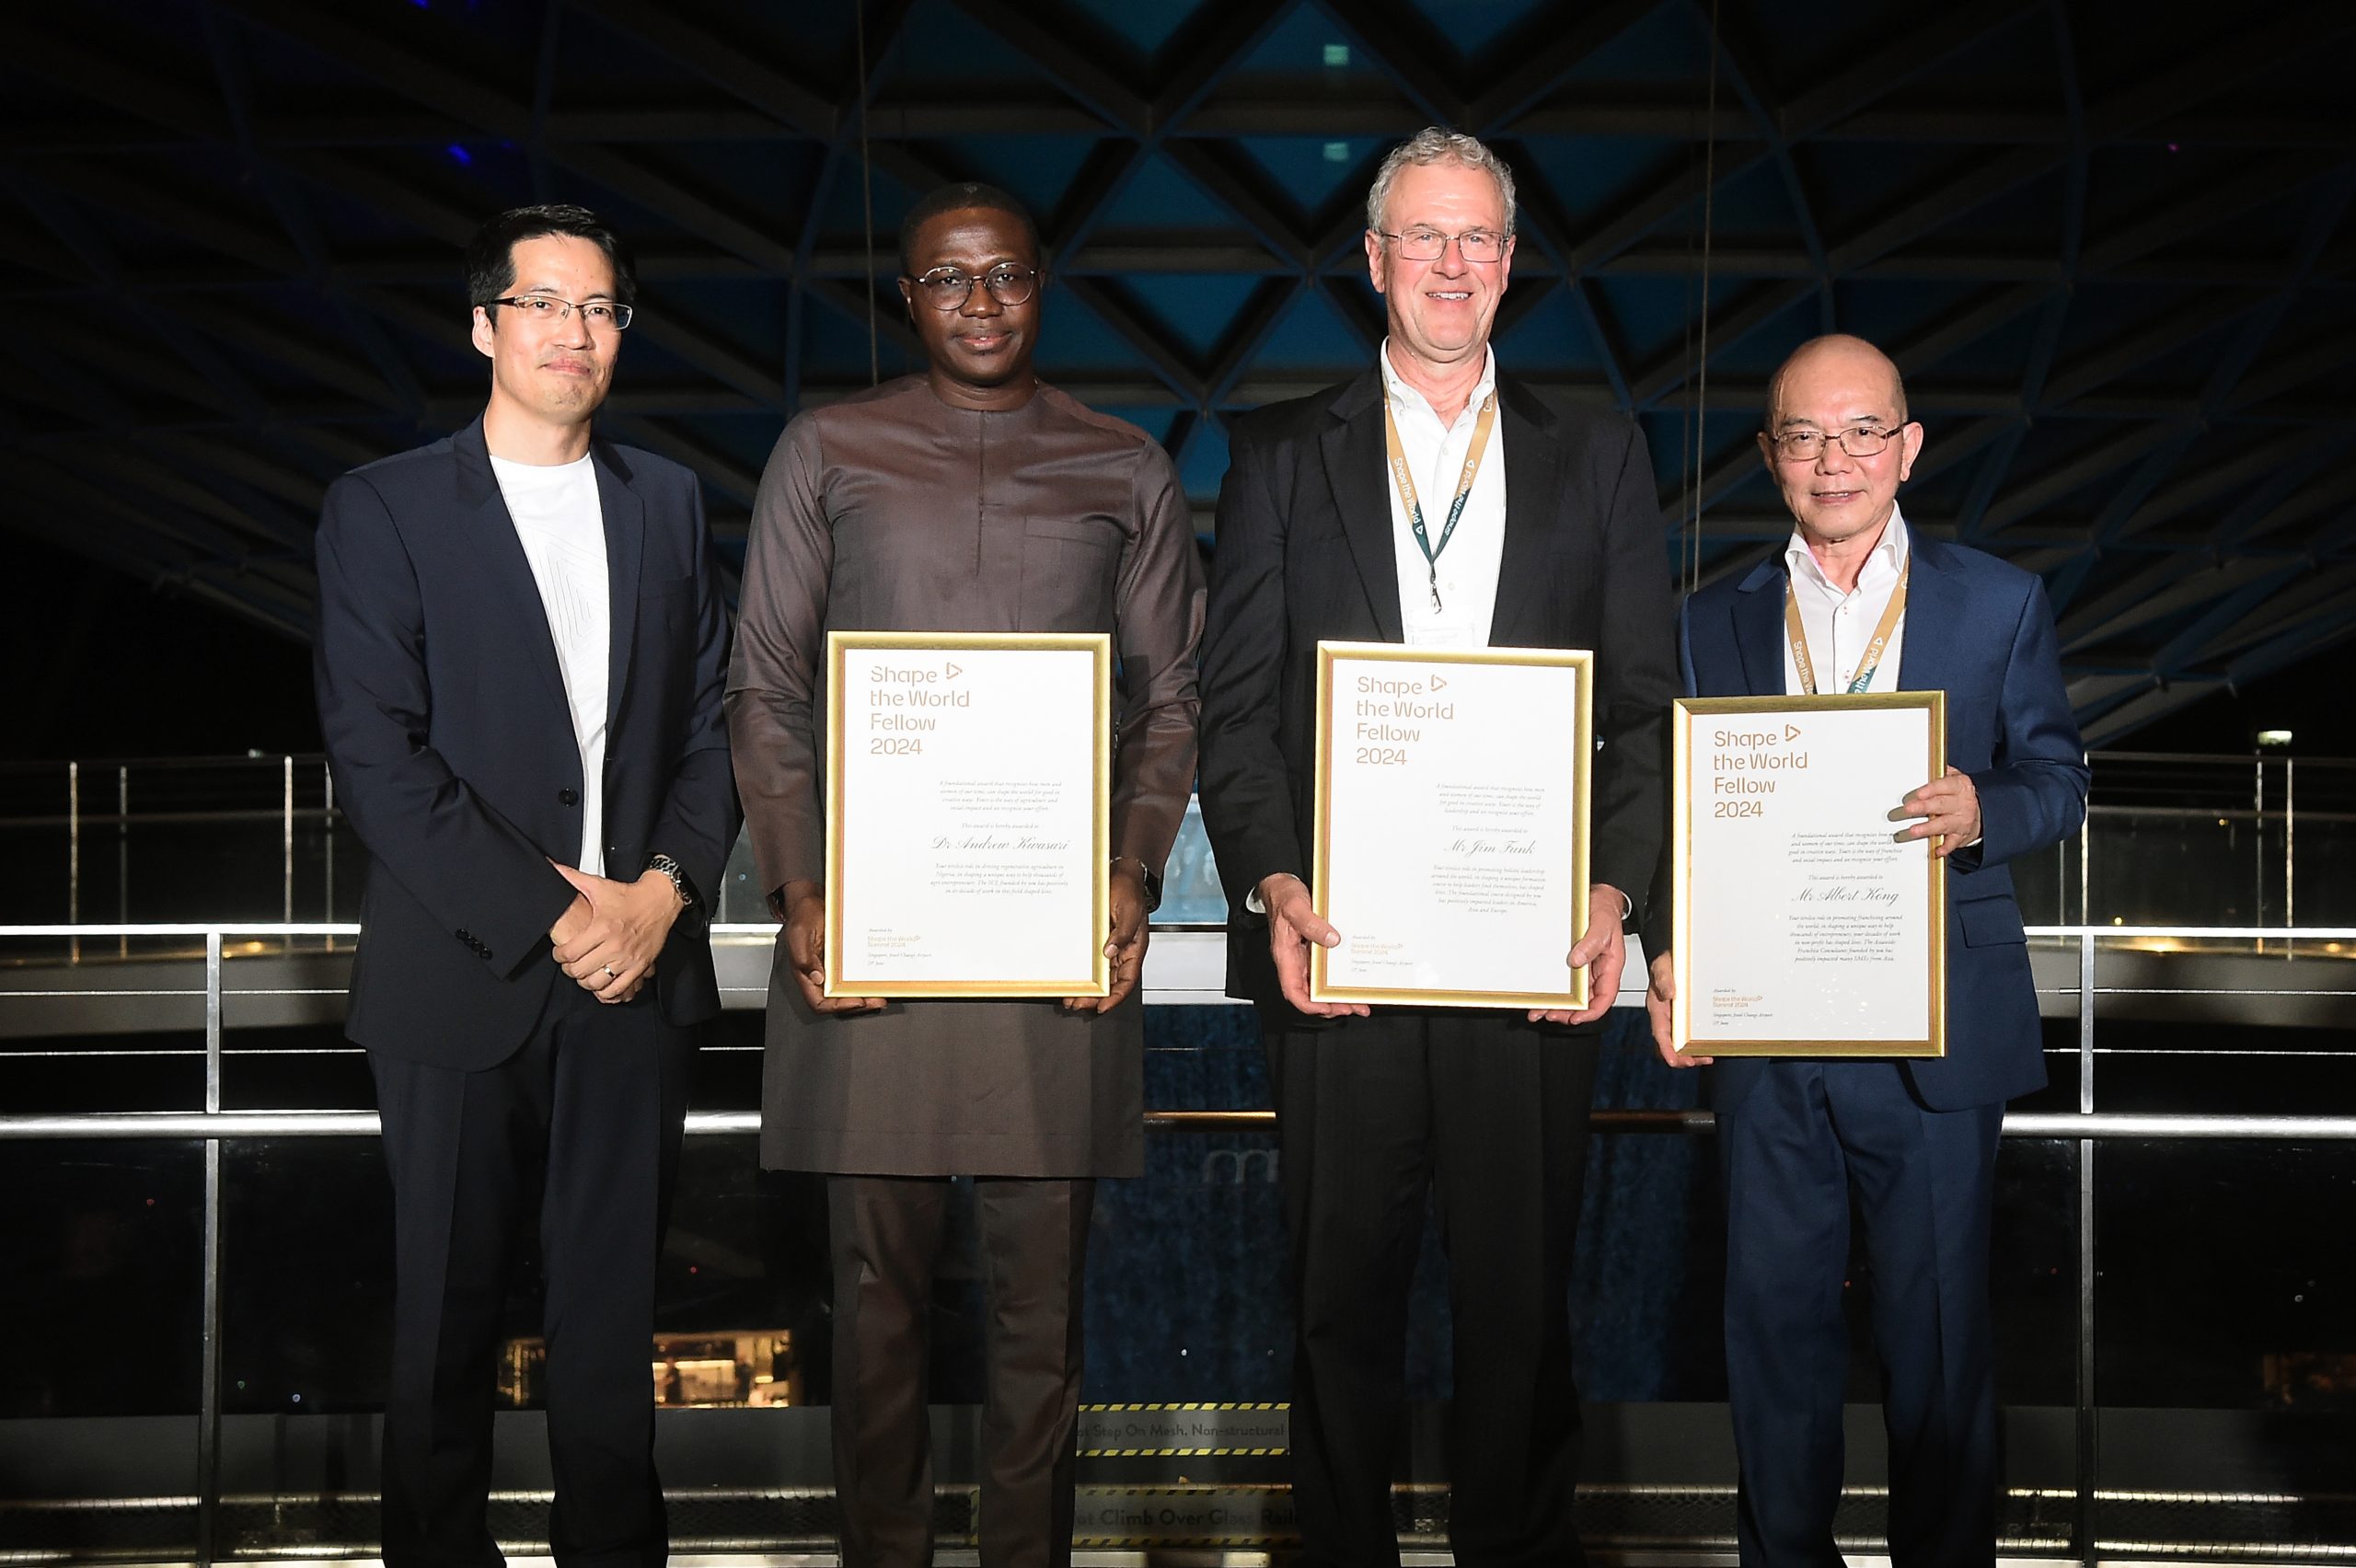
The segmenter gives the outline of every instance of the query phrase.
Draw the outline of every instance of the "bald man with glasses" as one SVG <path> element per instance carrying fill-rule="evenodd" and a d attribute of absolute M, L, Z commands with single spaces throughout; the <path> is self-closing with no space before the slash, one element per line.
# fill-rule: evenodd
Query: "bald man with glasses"
<path fill-rule="evenodd" d="M 2082 823 L 2089 774 L 2063 683 L 2051 614 L 2039 579 L 1990 555 L 1911 530 L 1897 497 L 1924 444 L 1894 363 L 1863 339 L 1835 334 L 1804 343 L 1773 376 L 1760 451 L 1796 523 L 1781 556 L 1694 593 L 1680 622 L 1687 694 L 1710 697 L 1944 690 L 1948 767 L 1893 804 L 1900 838 L 1934 836 L 1947 863 L 1946 1055 L 1928 1060 L 1730 1058 L 1715 1066 L 1713 1090 L 1727 1209 L 1726 1357 L 1740 1474 L 1737 1536 L 1743 1568 L 1814 1568 L 1841 1561 L 1832 1528 L 1843 1481 L 1842 1405 L 1850 1356 L 1844 1303 L 1853 1208 L 1864 1231 L 1876 1345 L 1886 1373 L 1890 1556 L 1898 1568 L 1984 1568 L 1995 1559 L 1998 1441 L 1988 1274 L 1997 1146 L 2006 1101 L 2045 1084 L 2038 1011 L 2008 862 L 2051 847 Z M 1709 1063 L 1674 1050 L 1671 878 L 1661 876 L 1646 921 L 1653 1032 L 1663 1060 L 1679 1069 Z"/>

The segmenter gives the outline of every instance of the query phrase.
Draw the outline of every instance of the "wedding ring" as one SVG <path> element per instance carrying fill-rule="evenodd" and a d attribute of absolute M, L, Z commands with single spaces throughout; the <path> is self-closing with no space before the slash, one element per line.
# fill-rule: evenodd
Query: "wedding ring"
<path fill-rule="evenodd" d="M 609 963 L 603 966 L 603 972 L 608 979 L 618 978 L 617 972 L 612 964 Z"/>

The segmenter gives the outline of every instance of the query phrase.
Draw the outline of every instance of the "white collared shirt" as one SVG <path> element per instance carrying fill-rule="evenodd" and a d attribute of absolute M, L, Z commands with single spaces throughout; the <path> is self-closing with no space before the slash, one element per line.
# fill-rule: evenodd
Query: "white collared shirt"
<path fill-rule="evenodd" d="M 1415 536 L 1404 500 L 1386 460 L 1383 480 L 1390 498 L 1403 641 L 1409 644 L 1461 648 L 1487 647 L 1499 578 L 1506 510 L 1503 414 L 1493 428 L 1463 513 L 1436 564 L 1440 609 L 1433 609 L 1433 573 Z M 1379 357 L 1402 447 L 1416 487 L 1428 538 L 1438 547 L 1477 424 L 1481 404 L 1496 390 L 1495 350 L 1487 350 L 1483 376 L 1451 425 L 1444 426 L 1427 400 L 1397 375 L 1386 340 Z"/>
<path fill-rule="evenodd" d="M 1826 577 L 1801 533 L 1796 527 L 1784 556 L 1794 597 L 1796 601 L 1819 696 L 1847 693 L 1897 585 L 1909 555 L 1909 532 L 1896 505 L 1882 536 L 1860 570 L 1855 588 L 1844 594 Z M 1880 656 L 1867 689 L 1875 693 L 1898 690 L 1906 619 L 1903 612 Z M 1784 692 L 1796 695 L 1803 690 L 1798 668 L 1787 636 L 1784 637 Z"/>
<path fill-rule="evenodd" d="M 491 464 L 539 592 L 561 674 L 582 767 L 583 837 L 577 869 L 603 876 L 602 777 L 606 742 L 611 620 L 607 559 L 599 494 L 591 456 L 554 467 L 522 464 L 493 455 Z"/>

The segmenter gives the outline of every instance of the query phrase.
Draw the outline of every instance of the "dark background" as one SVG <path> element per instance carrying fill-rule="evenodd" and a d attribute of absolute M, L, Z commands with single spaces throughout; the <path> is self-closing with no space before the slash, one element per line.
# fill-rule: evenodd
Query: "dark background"
<path fill-rule="evenodd" d="M 1930 440 L 1905 503 L 1913 526 L 1985 548 L 2041 575 L 2057 613 L 2072 698 L 2091 745 L 2242 750 L 2257 725 L 2292 727 L 2300 753 L 2356 753 L 2336 674 L 2356 618 L 2356 122 L 2344 102 L 2356 7 L 2324 0 L 2247 12 L 2114 0 L 859 0 L 727 6 L 716 0 L 92 0 L 14 19 L 0 73 L 0 642 L 16 711 L 2 745 L 16 758 L 312 748 L 302 656 L 318 496 L 339 471 L 451 431 L 481 407 L 483 365 L 465 340 L 458 248 L 490 213 L 533 199 L 586 202 L 638 249 L 643 290 L 605 428 L 697 468 L 732 572 L 762 463 L 787 417 L 907 367 L 891 263 L 898 214 L 941 179 L 994 180 L 1036 213 L 1053 261 L 1043 373 L 1167 444 L 1206 534 L 1234 418 L 1361 370 L 1383 322 L 1358 254 L 1363 193 L 1385 148 L 1431 121 L 1482 134 L 1519 173 L 1520 242 L 1496 337 L 1502 363 L 1554 399 L 1632 416 L 1650 441 L 1668 553 L 1689 582 L 1738 571 L 1778 548 L 1788 525 L 1750 446 L 1771 369 L 1809 334 L 1851 329 L 1892 350 Z"/>
<path fill-rule="evenodd" d="M 318 752 L 307 646 L 232 617 L 163 586 L 151 586 L 35 541 L 7 540 L 10 565 L 44 583 L 42 593 L 23 598 L 0 630 L 0 667 L 13 672 L 19 719 L 0 731 L 0 760 Z M 2245 753 L 2259 728 L 2291 728 L 2298 756 L 2356 756 L 2356 702 L 2350 702 L 2347 651 L 2328 651 L 2238 688 L 2217 691 L 2135 732 L 2120 744 L 2137 750 Z"/>

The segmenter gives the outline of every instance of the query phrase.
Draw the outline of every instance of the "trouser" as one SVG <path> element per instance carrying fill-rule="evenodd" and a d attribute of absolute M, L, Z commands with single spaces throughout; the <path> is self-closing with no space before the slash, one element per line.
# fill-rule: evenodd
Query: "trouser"
<path fill-rule="evenodd" d="M 1292 1482 L 1305 1562 L 1365 1568 L 1399 1562 L 1391 1491 L 1404 1415 L 1404 1355 L 1409 1297 L 1429 1194 L 1435 1199 L 1451 1277 L 1453 1394 L 1447 1428 L 1451 1543 L 1459 1564 L 1576 1563 L 1583 1560 L 1572 1513 L 1581 1424 L 1572 1361 L 1569 1289 L 1596 1063 L 1596 1035 L 1531 1025 L 1511 1013 L 1383 1011 L 1326 1028 L 1278 1022 L 1267 1034 L 1297 1319 L 1290 1427 Z"/>
<path fill-rule="evenodd" d="M 653 1420 L 649 1366 L 657 1261 L 683 1126 L 694 1032 L 665 1024 L 652 999 L 607 1008 L 570 984 L 558 986 L 548 1014 L 520 1050 L 496 1066 L 469 1073 L 371 1052 L 395 1201 L 396 1278 L 393 1352 L 383 1441 L 383 1556 L 389 1568 L 484 1568 L 502 1562 L 488 1523 L 496 1361 L 508 1283 L 528 1207 L 537 1203 L 545 1286 L 546 1415 L 555 1486 L 550 1547 L 564 1568 L 631 1568 L 664 1562 L 668 1549 L 662 1495 L 653 1462 Z"/>
<path fill-rule="evenodd" d="M 845 1568 L 918 1568 L 931 1560 L 934 1539 L 932 1466 L 927 1378 L 932 1277 L 952 1197 L 949 1179 L 837 1175 L 827 1180 L 834 1281 L 833 1451 Z M 981 1178 L 973 1182 L 986 1295 L 985 1370 L 978 1536 L 983 1568 L 1064 1568 L 1071 1558 L 1079 1397 L 1083 1364 L 1083 1295 L 1086 1246 L 1094 1190 L 1092 1180 Z"/>
<path fill-rule="evenodd" d="M 1922 1106 L 1892 1061 L 1775 1062 L 1718 1121 L 1727 1219 L 1726 1340 L 1729 1391 L 1740 1471 L 1738 1548 L 1744 1568 L 1838 1568 L 1833 1526 L 1843 1478 L 1842 1409 L 1850 1344 L 1842 1296 L 1850 1256 L 1852 1203 L 1864 1229 L 1875 1338 L 1886 1380 L 1884 1410 L 1889 1453 L 1889 1550 L 1897 1568 L 1985 1568 L 1995 1560 L 1998 1458 L 1987 1265 L 2001 1104 L 1935 1113 Z"/>

